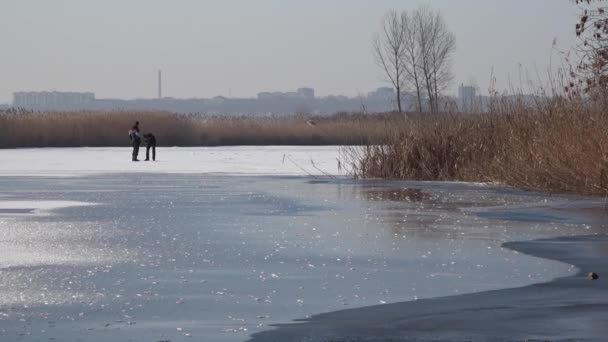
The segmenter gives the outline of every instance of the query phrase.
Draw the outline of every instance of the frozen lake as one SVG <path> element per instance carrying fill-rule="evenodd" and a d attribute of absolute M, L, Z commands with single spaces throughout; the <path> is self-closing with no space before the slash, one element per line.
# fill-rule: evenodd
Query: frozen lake
<path fill-rule="evenodd" d="M 226 174 L 235 175 L 344 175 L 348 170 L 346 149 L 336 146 L 236 146 L 234 147 L 196 147 L 190 148 L 158 147 L 157 162 L 143 162 L 145 158 L 145 146 L 140 149 L 139 158 L 142 162 L 136 163 L 131 162 L 131 148 L 56 148 L 34 149 L 0 149 L 0 176 L 14 175 L 51 176 L 60 177 L 97 174 L 118 173 Z"/>
<path fill-rule="evenodd" d="M 528 285 L 576 272 L 570 265 L 523 255 L 500 247 L 503 242 L 548 237 L 594 233 L 594 227 L 575 223 L 549 207 L 564 206 L 569 200 L 470 184 L 361 181 L 324 176 L 266 176 L 154 173 L 82 173 L 77 177 L 47 177 L 45 167 L 37 169 L 36 177 L 9 176 L 11 169 L 3 167 L 0 185 L 0 341 L 191 341 L 245 341 L 255 332 L 271 329 L 270 325 L 343 309 Z M 70 170 L 55 168 L 56 175 Z"/>

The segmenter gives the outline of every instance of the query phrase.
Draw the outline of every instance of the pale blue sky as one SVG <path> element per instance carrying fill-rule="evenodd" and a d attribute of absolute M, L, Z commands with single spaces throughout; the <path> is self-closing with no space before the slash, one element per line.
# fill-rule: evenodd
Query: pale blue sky
<path fill-rule="evenodd" d="M 374 63 L 371 46 L 372 35 L 379 29 L 381 17 L 389 9 L 413 9 L 426 2 L 442 12 L 457 38 L 457 51 L 454 57 L 455 84 L 475 79 L 483 91 L 487 89 L 493 67 L 500 87 L 506 87 L 508 78 L 518 79 L 519 63 L 533 75 L 537 69 L 543 74 L 551 61 L 553 39 L 557 38 L 560 46 L 565 48 L 574 42 L 572 29 L 577 11 L 571 0 L 269 0 L 0 0 L 0 43 L 0 103 L 10 102 L 14 91 L 29 90 L 92 91 L 100 98 L 123 98 L 152 97 L 156 95 L 156 69 L 163 68 L 164 95 L 178 97 L 210 97 L 218 95 L 248 97 L 267 90 L 290 90 L 302 86 L 313 86 L 319 95 L 336 94 L 357 95 L 385 85 L 383 75 Z M 560 61 L 555 55 L 553 65 Z"/>

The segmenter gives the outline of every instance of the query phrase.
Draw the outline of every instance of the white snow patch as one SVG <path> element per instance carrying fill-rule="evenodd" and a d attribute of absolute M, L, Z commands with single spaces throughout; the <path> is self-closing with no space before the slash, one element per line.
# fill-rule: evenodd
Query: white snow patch
<path fill-rule="evenodd" d="M 0 201 L 0 209 L 29 209 L 48 210 L 71 207 L 97 205 L 94 203 L 83 202 L 75 201 Z"/>
<path fill-rule="evenodd" d="M 32 214 L 39 214 L 48 212 L 57 209 L 72 207 L 77 207 L 97 205 L 96 203 L 92 203 L 73 201 L 6 201 L 0 200 L 0 210 L 4 210 L 8 212 L 6 214 L 0 213 L 0 217 L 6 215 L 11 216 L 10 210 L 33 210 Z"/>
<path fill-rule="evenodd" d="M 8 149 L 0 150 L 0 176 L 54 176 L 59 177 L 95 174 L 122 173 L 143 173 L 221 174 L 240 175 L 291 175 L 295 176 L 312 175 L 345 175 L 339 146 L 306 147 L 298 146 L 241 146 L 237 147 L 157 148 L 157 161 L 145 162 L 145 148 L 140 149 L 139 162 L 131 162 L 131 148 L 55 148 L 33 149 Z"/>

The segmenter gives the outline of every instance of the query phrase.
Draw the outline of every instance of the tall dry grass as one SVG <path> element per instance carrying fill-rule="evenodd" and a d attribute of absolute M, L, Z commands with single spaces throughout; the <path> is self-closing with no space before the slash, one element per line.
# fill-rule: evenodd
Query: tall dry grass
<path fill-rule="evenodd" d="M 346 114 L 315 118 L 300 116 L 295 117 L 249 118 L 214 117 L 154 112 L 106 112 L 52 113 L 6 112 L 0 114 L 0 148 L 49 147 L 92 147 L 125 146 L 130 144 L 127 133 L 135 121 L 140 121 L 142 132 L 154 132 L 159 144 L 165 146 L 207 146 L 230 145 L 348 145 L 374 143 L 380 140 L 386 128 L 386 119 L 381 116 L 350 115 Z"/>
<path fill-rule="evenodd" d="M 603 104 L 554 100 L 532 106 L 516 105 L 512 103 L 496 103 L 489 114 L 468 114 L 448 115 L 421 120 L 405 120 L 389 129 L 382 144 L 368 145 L 354 152 L 354 171 L 357 176 L 417 180 L 496 182 L 526 189 L 554 192 L 563 192 L 596 195 L 608 195 L 608 115 Z"/>

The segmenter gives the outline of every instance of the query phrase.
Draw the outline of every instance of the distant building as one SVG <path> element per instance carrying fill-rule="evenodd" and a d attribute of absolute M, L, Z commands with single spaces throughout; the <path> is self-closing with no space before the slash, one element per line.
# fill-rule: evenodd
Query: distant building
<path fill-rule="evenodd" d="M 474 100 L 476 95 L 476 91 L 475 87 L 471 86 L 465 86 L 463 83 L 458 89 L 458 97 L 461 102 L 465 103 L 469 103 L 473 100 Z"/>
<path fill-rule="evenodd" d="M 382 88 L 378 88 L 374 91 L 369 93 L 367 97 L 377 99 L 382 99 L 387 100 L 385 99 L 390 99 L 392 100 L 395 95 L 395 91 L 393 88 L 389 87 L 380 87 Z"/>
<path fill-rule="evenodd" d="M 301 88 L 297 89 L 297 93 L 302 97 L 306 99 L 314 99 L 315 97 L 315 90 L 312 88 L 302 87 L 304 88 Z"/>
<path fill-rule="evenodd" d="M 86 92 L 43 92 L 17 92 L 13 94 L 13 107 L 37 110 L 69 110 L 82 108 L 87 106 L 95 101 L 95 97 L 94 93 Z"/>
<path fill-rule="evenodd" d="M 223 104 L 227 101 L 229 101 L 229 99 L 223 96 L 217 96 L 215 97 L 207 100 L 208 103 L 212 105 L 219 105 Z"/>
<path fill-rule="evenodd" d="M 472 111 L 479 110 L 477 101 L 476 100 L 476 88 L 472 86 L 465 86 L 463 83 L 458 89 L 458 97 L 456 102 L 459 110 L 464 112 L 468 112 Z"/>
<path fill-rule="evenodd" d="M 289 100 L 298 99 L 313 100 L 315 97 L 315 90 L 312 88 L 302 87 L 304 88 L 300 88 L 295 92 L 260 92 L 257 96 L 258 100 Z"/>
<path fill-rule="evenodd" d="M 272 99 L 273 94 L 269 92 L 260 92 L 259 94 L 258 92 L 257 99 L 260 100 L 267 100 Z"/>

